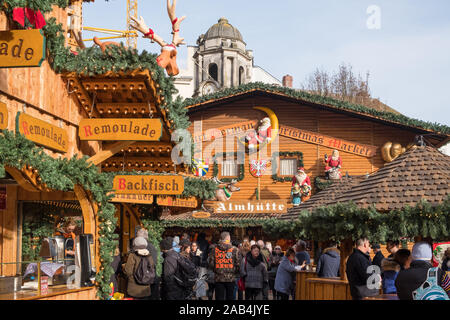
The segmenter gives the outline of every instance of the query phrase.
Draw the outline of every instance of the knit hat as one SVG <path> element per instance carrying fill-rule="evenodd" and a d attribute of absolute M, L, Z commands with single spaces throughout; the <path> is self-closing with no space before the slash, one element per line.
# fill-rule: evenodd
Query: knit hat
<path fill-rule="evenodd" d="M 148 244 L 145 238 L 141 237 L 136 237 L 133 242 L 133 246 L 135 250 L 144 249 L 146 249 Z"/>
<path fill-rule="evenodd" d="M 180 241 L 180 240 L 179 236 L 175 236 L 173 239 L 173 242 L 176 244 L 174 245 L 178 245 Z"/>
<path fill-rule="evenodd" d="M 138 230 L 136 234 L 136 237 L 142 237 L 146 239 L 148 239 L 148 231 L 146 229 L 142 228 Z"/>
<path fill-rule="evenodd" d="M 160 244 L 161 249 L 164 250 L 170 250 L 172 247 L 173 239 L 172 237 L 168 237 L 164 239 L 163 239 Z"/>
<path fill-rule="evenodd" d="M 417 242 L 419 243 L 415 243 L 412 249 L 412 253 L 411 255 L 413 260 L 423 260 L 428 261 L 432 259 L 432 249 L 430 245 L 426 242 Z"/>

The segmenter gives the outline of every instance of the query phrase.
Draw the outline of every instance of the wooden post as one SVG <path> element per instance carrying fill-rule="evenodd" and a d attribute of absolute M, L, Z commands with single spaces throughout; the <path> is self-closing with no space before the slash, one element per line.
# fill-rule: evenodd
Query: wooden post
<path fill-rule="evenodd" d="M 353 246 L 353 241 L 350 239 L 345 239 L 345 240 L 341 242 L 340 251 L 340 278 L 343 280 L 347 281 L 346 270 L 346 266 L 347 260 L 349 256 L 352 252 Z"/>

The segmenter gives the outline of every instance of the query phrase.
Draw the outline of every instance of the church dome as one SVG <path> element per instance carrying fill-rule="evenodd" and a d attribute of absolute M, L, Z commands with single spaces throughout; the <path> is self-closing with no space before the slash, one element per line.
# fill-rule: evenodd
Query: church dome
<path fill-rule="evenodd" d="M 204 40 L 212 39 L 217 38 L 221 38 L 237 40 L 244 42 L 241 34 L 238 29 L 234 27 L 230 24 L 229 23 L 227 19 L 222 17 L 217 21 L 219 22 L 215 24 L 209 28 L 204 37 Z"/>

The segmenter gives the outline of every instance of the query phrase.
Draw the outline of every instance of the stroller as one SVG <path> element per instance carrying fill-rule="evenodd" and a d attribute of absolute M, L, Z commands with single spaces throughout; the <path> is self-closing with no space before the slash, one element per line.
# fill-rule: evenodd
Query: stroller
<path fill-rule="evenodd" d="M 188 300 L 207 300 L 208 284 L 206 280 L 207 278 L 207 273 L 205 268 L 200 268 L 196 282 L 191 291 L 186 298 Z"/>

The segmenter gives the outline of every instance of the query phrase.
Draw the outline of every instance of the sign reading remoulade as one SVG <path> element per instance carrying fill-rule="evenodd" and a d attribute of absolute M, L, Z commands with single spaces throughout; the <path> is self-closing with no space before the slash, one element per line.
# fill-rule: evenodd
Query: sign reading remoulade
<path fill-rule="evenodd" d="M 227 201 L 225 202 L 221 201 L 214 204 L 214 213 L 225 213 L 229 214 L 238 213 L 252 213 L 256 214 L 260 213 L 269 214 L 282 214 L 287 213 L 287 201 L 283 200 L 278 200 L 274 201 L 268 200 L 250 200 L 248 201 L 243 200 L 239 201 Z"/>
<path fill-rule="evenodd" d="M 80 140 L 97 141 L 159 141 L 162 135 L 162 123 L 160 119 L 128 119 L 124 118 L 110 119 L 106 119 L 82 119 L 79 125 L 79 134 Z"/>
<path fill-rule="evenodd" d="M 0 129 L 6 129 L 8 126 L 8 112 L 5 103 L 0 102 Z"/>
<path fill-rule="evenodd" d="M 156 195 L 160 194 L 169 195 L 180 195 L 184 190 L 184 180 L 182 176 L 172 175 L 118 175 L 114 178 L 113 187 L 115 194 L 141 194 Z"/>
<path fill-rule="evenodd" d="M 63 152 L 68 152 L 68 135 L 66 130 L 60 128 L 49 123 L 33 117 L 24 113 L 18 112 L 16 120 L 16 130 L 22 134 L 28 139 L 36 143 L 55 150 Z"/>
<path fill-rule="evenodd" d="M 41 29 L 34 29 L 30 30 L 16 30 L 0 31 L 0 67 L 39 67 L 45 59 L 45 38 Z"/>

